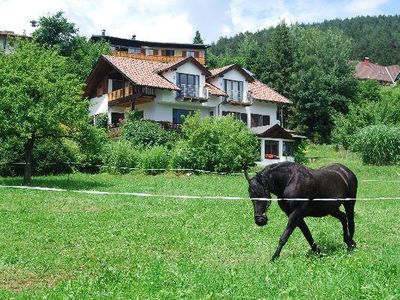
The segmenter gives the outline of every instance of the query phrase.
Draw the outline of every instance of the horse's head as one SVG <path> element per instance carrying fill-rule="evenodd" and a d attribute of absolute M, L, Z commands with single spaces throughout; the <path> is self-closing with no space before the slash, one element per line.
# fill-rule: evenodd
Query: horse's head
<path fill-rule="evenodd" d="M 271 200 L 266 200 L 271 198 L 269 187 L 269 183 L 265 180 L 261 174 L 257 173 L 254 177 L 250 179 L 248 175 L 246 169 L 244 173 L 246 178 L 249 183 L 249 195 L 252 201 L 254 210 L 254 215 L 255 223 L 259 226 L 263 226 L 267 224 L 268 220 L 266 213 L 271 203 Z"/>

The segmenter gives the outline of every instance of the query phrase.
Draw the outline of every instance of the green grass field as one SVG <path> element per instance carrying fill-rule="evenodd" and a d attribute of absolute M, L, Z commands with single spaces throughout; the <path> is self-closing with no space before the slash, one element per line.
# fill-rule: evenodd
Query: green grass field
<path fill-rule="evenodd" d="M 0 189 L 0 298 L 135 298 L 172 299 L 181 298 L 272 299 L 276 298 L 295 299 L 399 299 L 400 292 L 400 200 L 374 202 L 360 201 L 356 204 L 356 240 L 358 248 L 349 254 L 342 240 L 341 225 L 332 216 L 320 219 L 308 218 L 307 222 L 322 251 L 322 256 L 310 255 L 305 239 L 297 229 L 283 250 L 279 260 L 271 264 L 270 259 L 288 219 L 275 203 L 271 206 L 268 225 L 259 229 L 254 223 L 251 201 L 224 201 L 184 200 L 111 195 L 93 195 L 68 192 L 52 192 L 6 189 Z M 92 175 L 78 174 L 34 178 L 33 185 L 87 190 L 227 196 L 247 196 L 247 184 L 242 176 L 219 176 L 215 175 L 179 176 L 172 174 L 149 176 L 140 174 L 116 175 L 102 174 Z M 384 180 L 400 180 L 400 167 L 363 166 L 356 156 L 334 151 L 331 147 L 314 147 L 307 154 L 325 157 L 310 164 L 314 168 L 334 161 L 344 163 L 356 173 L 360 182 L 358 197 L 383 197 L 400 196 L 400 184 Z M 0 185 L 20 185 L 22 180 L 14 178 L 0 178 Z M 366 182 L 371 179 L 383 181 Z"/>

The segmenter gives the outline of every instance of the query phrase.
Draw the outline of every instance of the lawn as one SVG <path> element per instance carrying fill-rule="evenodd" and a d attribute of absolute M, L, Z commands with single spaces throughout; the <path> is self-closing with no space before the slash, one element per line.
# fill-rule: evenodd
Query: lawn
<path fill-rule="evenodd" d="M 400 200 L 380 201 L 359 201 L 356 205 L 356 240 L 358 248 L 349 254 L 342 240 L 341 227 L 336 219 L 329 217 L 318 219 L 308 218 L 307 222 L 322 251 L 320 256 L 310 254 L 304 237 L 296 230 L 283 250 L 280 259 L 271 264 L 270 259 L 288 219 L 275 203 L 271 206 L 268 225 L 259 229 L 254 223 L 251 201 L 229 201 L 147 198 L 122 195 L 100 195 L 8 189 L 0 189 L 0 298 L 152 298 L 156 299 L 195 298 L 233 298 L 258 299 L 263 298 L 334 299 L 399 299 L 400 293 Z M 150 176 L 138 173 L 123 175 L 97 174 L 77 174 L 58 176 L 36 177 L 32 185 L 86 190 L 226 196 L 247 196 L 246 180 L 241 176 L 203 175 L 192 176 L 169 174 Z M 355 172 L 360 180 L 358 197 L 389 197 L 400 196 L 400 167 L 363 166 L 355 155 L 335 151 L 329 146 L 313 146 L 307 154 L 322 157 L 309 164 L 314 168 L 334 161 L 344 163 Z M 0 185 L 21 185 L 21 180 L 16 178 L 0 178 Z"/>

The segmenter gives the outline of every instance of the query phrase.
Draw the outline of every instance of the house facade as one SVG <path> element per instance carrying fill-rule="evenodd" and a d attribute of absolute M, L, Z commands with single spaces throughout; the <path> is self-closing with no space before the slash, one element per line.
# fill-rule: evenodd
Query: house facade
<path fill-rule="evenodd" d="M 277 115 L 278 107 L 282 105 L 290 105 L 292 102 L 256 79 L 250 72 L 236 65 L 229 65 L 211 71 L 194 56 L 188 56 L 166 62 L 162 60 L 144 59 L 114 53 L 114 55 L 103 55 L 99 59 L 88 78 L 84 95 L 90 99 L 89 113 L 95 123 L 97 117 L 101 114 L 107 114 L 110 126 L 117 127 L 124 118 L 124 113 L 128 110 L 135 110 L 145 119 L 156 121 L 166 128 L 176 128 L 183 123 L 184 117 L 194 112 L 199 112 L 202 117 L 231 115 L 247 124 L 260 139 L 260 164 L 266 164 L 280 161 L 293 160 L 293 151 L 295 140 L 300 138 L 281 127 Z M 185 44 L 186 49 L 191 49 Z"/>

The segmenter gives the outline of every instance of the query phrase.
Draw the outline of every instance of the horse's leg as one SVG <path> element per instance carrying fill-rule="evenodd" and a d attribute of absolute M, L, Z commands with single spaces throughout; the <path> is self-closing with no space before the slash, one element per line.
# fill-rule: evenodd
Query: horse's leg
<path fill-rule="evenodd" d="M 288 239 L 303 217 L 303 210 L 299 208 L 298 208 L 289 215 L 289 217 L 287 225 L 284 231 L 279 240 L 279 243 L 277 248 L 273 256 L 272 255 L 272 260 L 274 260 L 279 257 L 281 251 L 283 247 L 286 243 Z"/>
<path fill-rule="evenodd" d="M 345 201 L 344 206 L 346 213 L 347 216 L 349 233 L 352 245 L 352 248 L 356 248 L 356 244 L 354 240 L 353 240 L 355 229 L 354 215 L 354 211 L 355 201 Z"/>
<path fill-rule="evenodd" d="M 315 242 L 307 225 L 304 219 L 303 219 L 298 223 L 298 227 L 299 227 L 314 253 L 320 253 L 320 250 Z"/>
<path fill-rule="evenodd" d="M 345 213 L 339 210 L 338 210 L 330 214 L 341 222 L 343 229 L 343 239 L 344 241 L 347 245 L 350 250 L 352 247 L 351 239 L 348 230 L 348 226 L 347 217 Z"/>

